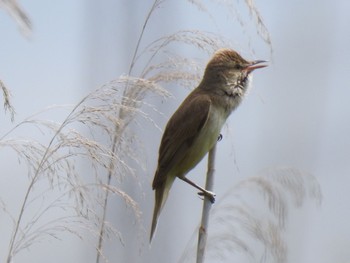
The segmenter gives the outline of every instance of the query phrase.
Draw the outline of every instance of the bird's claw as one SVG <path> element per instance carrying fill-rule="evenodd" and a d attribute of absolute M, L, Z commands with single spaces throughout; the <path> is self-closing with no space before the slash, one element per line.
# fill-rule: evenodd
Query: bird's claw
<path fill-rule="evenodd" d="M 210 201 L 212 204 L 215 202 L 215 198 L 216 194 L 212 192 L 208 191 L 204 192 L 199 192 L 198 195 L 202 196 L 206 196 Z"/>
<path fill-rule="evenodd" d="M 217 139 L 218 142 L 222 140 L 223 136 L 224 135 L 220 134 L 219 135 Z"/>

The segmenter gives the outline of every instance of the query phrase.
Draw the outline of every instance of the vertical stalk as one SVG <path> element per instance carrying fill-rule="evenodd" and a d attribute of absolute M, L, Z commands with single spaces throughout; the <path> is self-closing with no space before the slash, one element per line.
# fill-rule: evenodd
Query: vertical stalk
<path fill-rule="evenodd" d="M 204 199 L 203 203 L 202 218 L 201 223 L 199 229 L 198 237 L 197 258 L 196 263 L 202 263 L 204 262 L 204 258 L 207 238 L 207 232 L 208 228 L 209 218 L 210 211 L 212 204 L 208 197 L 205 196 Z M 205 189 L 209 191 L 212 191 L 214 183 L 215 161 L 216 147 L 216 143 L 210 151 L 209 150 L 208 159 L 208 167 L 206 181 Z"/>

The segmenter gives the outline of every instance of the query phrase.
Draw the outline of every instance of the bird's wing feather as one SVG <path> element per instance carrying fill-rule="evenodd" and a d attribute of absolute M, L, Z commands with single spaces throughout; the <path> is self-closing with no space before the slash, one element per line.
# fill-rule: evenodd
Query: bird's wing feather
<path fill-rule="evenodd" d="M 211 101 L 209 96 L 195 96 L 198 94 L 194 93 L 192 94 L 182 104 L 169 121 L 164 132 L 159 150 L 158 168 L 153 181 L 153 190 L 164 183 L 167 174 L 175 164 L 176 166 L 178 162 L 183 156 L 184 152 L 190 148 L 194 140 L 205 124 L 208 118 L 211 105 Z"/>

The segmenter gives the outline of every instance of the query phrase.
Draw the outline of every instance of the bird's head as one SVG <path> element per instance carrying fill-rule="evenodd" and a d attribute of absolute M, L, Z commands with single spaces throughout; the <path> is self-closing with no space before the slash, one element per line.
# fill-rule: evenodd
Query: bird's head
<path fill-rule="evenodd" d="M 243 95 L 247 89 L 250 79 L 250 73 L 256 69 L 266 67 L 267 65 L 262 63 L 267 62 L 262 60 L 248 61 L 243 58 L 235 51 L 231 49 L 220 49 L 216 51 L 212 58 L 208 63 L 205 71 L 202 83 L 205 89 L 212 89 L 220 91 L 216 89 L 220 86 L 220 90 L 233 96 L 238 95 Z"/>

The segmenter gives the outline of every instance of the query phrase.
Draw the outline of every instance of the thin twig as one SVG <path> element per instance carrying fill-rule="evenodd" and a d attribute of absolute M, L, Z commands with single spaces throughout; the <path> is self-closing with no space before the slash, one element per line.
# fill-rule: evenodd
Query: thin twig
<path fill-rule="evenodd" d="M 212 204 L 209 198 L 208 197 L 204 197 L 202 216 L 201 224 L 199 228 L 198 239 L 197 255 L 197 259 L 196 262 L 199 263 L 203 263 L 204 261 L 205 250 L 207 238 L 208 225 L 209 221 L 209 217 L 210 211 Z M 205 189 L 209 191 L 212 191 L 214 183 L 215 161 L 216 147 L 216 143 L 210 151 L 209 150 L 208 159 L 208 167 L 206 181 Z"/>
<path fill-rule="evenodd" d="M 12 261 L 13 253 L 14 246 L 22 220 L 25 210 L 25 208 L 29 199 L 29 196 L 35 184 L 43 169 L 44 164 L 48 159 L 49 154 L 50 156 L 50 150 L 55 140 L 59 135 L 63 129 L 66 125 L 70 118 L 81 104 L 85 101 L 86 97 L 84 97 L 72 110 L 68 115 L 61 125 L 57 130 L 53 136 L 48 144 L 48 145 L 37 167 L 34 175 L 26 191 L 20 210 L 16 224 L 10 241 L 8 254 L 7 259 L 7 263 L 9 263 Z"/>

